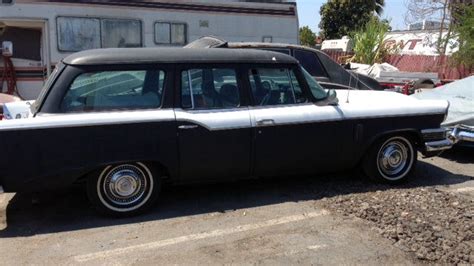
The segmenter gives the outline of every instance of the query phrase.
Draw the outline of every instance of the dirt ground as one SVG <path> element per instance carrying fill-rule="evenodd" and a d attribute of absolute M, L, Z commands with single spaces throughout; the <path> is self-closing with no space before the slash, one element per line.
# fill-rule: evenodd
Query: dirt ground
<path fill-rule="evenodd" d="M 131 218 L 115 219 L 99 216 L 91 207 L 84 192 L 77 188 L 59 192 L 34 195 L 20 194 L 0 194 L 0 255 L 3 265 L 35 264 L 156 264 L 365 264 L 426 263 L 428 256 L 420 256 L 419 251 L 398 244 L 403 232 L 397 235 L 395 241 L 390 230 L 391 219 L 399 221 L 397 211 L 390 202 L 376 203 L 383 209 L 379 220 L 371 218 L 367 211 L 374 206 L 363 206 L 367 197 L 374 198 L 370 193 L 376 193 L 376 198 L 401 200 L 394 197 L 403 193 L 415 196 L 415 200 L 403 204 L 417 204 L 428 218 L 441 211 L 434 208 L 425 208 L 419 204 L 430 204 L 434 193 L 443 193 L 449 203 L 460 202 L 471 208 L 474 204 L 474 150 L 453 150 L 439 157 L 424 159 L 420 158 L 415 178 L 403 185 L 396 187 L 374 184 L 353 173 L 342 173 L 333 175 L 257 180 L 218 184 L 173 187 L 164 189 L 157 205 L 147 214 Z M 474 259 L 474 239 L 467 238 L 454 240 L 454 244 L 443 247 L 462 262 Z M 407 243 L 416 242 L 417 237 L 403 239 Z M 464 248 L 461 255 L 456 254 L 459 246 Z"/>

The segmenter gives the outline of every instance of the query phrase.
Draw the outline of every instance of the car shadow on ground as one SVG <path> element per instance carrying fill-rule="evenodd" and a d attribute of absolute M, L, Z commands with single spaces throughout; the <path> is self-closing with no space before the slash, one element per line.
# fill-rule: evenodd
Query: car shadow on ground
<path fill-rule="evenodd" d="M 444 152 L 439 156 L 441 157 L 455 162 L 462 163 L 474 163 L 474 147 L 456 146 L 453 147 L 453 148 Z"/>
<path fill-rule="evenodd" d="M 83 189 L 75 188 L 58 192 L 50 192 L 33 195 L 29 194 L 17 194 L 10 200 L 5 213 L 0 213 L 0 217 L 6 215 L 7 219 L 7 227 L 0 232 L 0 237 L 16 237 L 112 226 L 216 212 L 229 212 L 241 209 L 282 203 L 312 200 L 354 193 L 359 193 L 396 188 L 410 188 L 424 186 L 447 185 L 461 183 L 471 180 L 474 176 L 457 175 L 442 169 L 432 164 L 420 161 L 417 167 L 416 177 L 409 182 L 395 187 L 371 182 L 352 172 L 333 175 L 324 175 L 316 177 L 298 177 L 248 180 L 229 183 L 190 185 L 170 187 L 163 189 L 160 199 L 153 209 L 147 213 L 139 216 L 119 219 L 100 216 L 94 210 L 89 203 Z"/>

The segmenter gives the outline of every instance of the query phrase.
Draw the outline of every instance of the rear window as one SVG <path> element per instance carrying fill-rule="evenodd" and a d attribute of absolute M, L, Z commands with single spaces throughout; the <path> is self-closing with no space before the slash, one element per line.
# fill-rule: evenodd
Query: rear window
<path fill-rule="evenodd" d="M 295 49 L 294 52 L 294 56 L 300 63 L 311 75 L 311 76 L 318 77 L 326 77 L 328 76 L 316 54 L 312 52 L 303 50 Z"/>
<path fill-rule="evenodd" d="M 94 111 L 101 111 L 123 109 L 148 109 L 160 107 L 162 101 L 165 73 L 160 70 L 133 70 L 131 71 L 110 71 L 92 72 L 84 73 L 75 78 L 62 101 L 60 109 L 64 112 Z"/>

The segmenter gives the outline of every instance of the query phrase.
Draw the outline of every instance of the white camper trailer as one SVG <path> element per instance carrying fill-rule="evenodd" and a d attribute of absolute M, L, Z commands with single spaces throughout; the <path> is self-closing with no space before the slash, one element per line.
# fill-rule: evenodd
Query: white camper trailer
<path fill-rule="evenodd" d="M 227 0 L 187 0 L 174 2 L 158 0 L 124 1 L 89 0 L 0 0 L 0 43 L 7 41 L 13 43 L 13 54 L 11 58 L 16 76 L 16 93 L 22 98 L 28 100 L 36 98 L 45 80 L 57 63 L 66 56 L 74 52 L 95 48 L 118 47 L 181 46 L 202 36 L 211 35 L 235 42 L 244 41 L 298 43 L 298 17 L 295 3 L 283 0 L 267 1 Z M 0 60 L 0 78 L 4 70 L 4 63 Z M 7 89 L 5 83 L 0 82 L 4 93 Z"/>

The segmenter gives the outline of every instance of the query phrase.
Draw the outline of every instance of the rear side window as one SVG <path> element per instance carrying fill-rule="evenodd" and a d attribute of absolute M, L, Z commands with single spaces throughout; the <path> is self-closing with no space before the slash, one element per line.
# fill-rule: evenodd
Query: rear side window
<path fill-rule="evenodd" d="M 325 71 L 320 61 L 315 54 L 309 51 L 308 51 L 296 49 L 294 51 L 294 56 L 300 63 L 311 75 L 312 76 L 322 77 L 326 77 L 328 76 Z"/>
<path fill-rule="evenodd" d="M 299 83 L 292 69 L 284 68 L 259 68 L 257 69 L 251 69 L 249 73 L 249 78 L 251 86 L 253 97 L 256 105 L 266 106 L 267 105 L 277 105 L 301 103 L 306 102 L 307 100 L 302 91 Z"/>
<path fill-rule="evenodd" d="M 240 106 L 240 102 L 239 89 L 237 81 L 237 75 L 235 69 L 217 68 L 208 69 L 192 69 L 181 72 L 181 99 L 182 107 L 188 109 L 212 109 L 235 108 Z"/>
<path fill-rule="evenodd" d="M 75 78 L 62 101 L 60 109 L 64 112 L 93 111 L 99 111 L 123 109 L 147 109 L 160 107 L 162 101 L 165 73 L 160 70 L 134 70 L 132 71 L 105 71 L 84 73 Z"/>
<path fill-rule="evenodd" d="M 282 54 L 290 55 L 290 51 L 289 49 L 279 48 L 262 48 L 262 50 L 266 50 L 275 52 L 284 53 Z"/>

